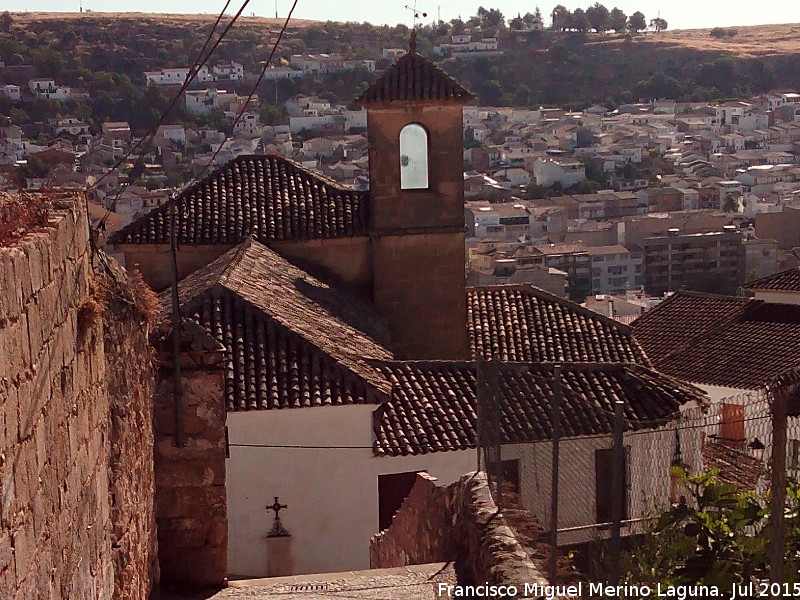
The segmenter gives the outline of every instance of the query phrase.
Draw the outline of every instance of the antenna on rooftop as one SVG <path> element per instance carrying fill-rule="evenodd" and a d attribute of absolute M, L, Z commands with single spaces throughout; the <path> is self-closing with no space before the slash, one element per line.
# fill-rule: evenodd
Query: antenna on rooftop
<path fill-rule="evenodd" d="M 409 5 L 404 5 L 404 8 L 412 12 L 413 14 L 413 29 L 415 29 L 417 25 L 417 20 L 421 17 L 427 17 L 427 12 L 419 12 L 417 9 L 417 4 L 416 0 L 414 0 L 413 7 Z"/>

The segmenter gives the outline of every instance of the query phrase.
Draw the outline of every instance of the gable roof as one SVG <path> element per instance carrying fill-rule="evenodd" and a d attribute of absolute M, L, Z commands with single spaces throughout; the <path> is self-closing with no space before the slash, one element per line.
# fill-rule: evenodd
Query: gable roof
<path fill-rule="evenodd" d="M 365 235 L 368 223 L 369 193 L 352 190 L 315 173 L 284 157 L 277 155 L 241 155 L 182 192 L 178 199 L 179 218 L 178 239 L 179 244 L 238 244 L 253 234 L 258 241 L 332 238 Z M 165 204 L 136 220 L 110 238 L 110 244 L 170 244 L 170 206 Z"/>
<path fill-rule="evenodd" d="M 467 325 L 472 357 L 481 356 L 488 361 L 496 351 L 502 361 L 521 361 L 630 362 L 650 367 L 650 361 L 634 337 L 630 327 L 579 305 L 529 285 L 501 285 L 467 288 Z"/>
<path fill-rule="evenodd" d="M 759 389 L 788 373 L 797 370 L 800 365 L 800 306 L 770 303 L 759 300 L 701 294 L 694 292 L 679 292 L 632 323 L 635 334 L 644 347 L 656 368 L 667 374 L 690 382 L 743 389 Z"/>
<path fill-rule="evenodd" d="M 444 451 L 464 450 L 476 447 L 477 402 L 476 393 L 477 380 L 474 363 L 445 362 L 398 362 L 385 364 L 382 369 L 392 384 L 391 399 L 376 409 L 374 419 L 376 437 L 375 453 L 380 456 L 410 455 Z M 646 368 L 635 365 L 608 364 L 606 370 L 590 372 L 563 371 L 563 400 L 561 416 L 562 434 L 566 437 L 582 435 L 609 435 L 612 431 L 614 401 L 623 400 L 629 429 L 635 430 L 659 427 L 676 417 L 680 406 L 692 400 L 702 402 L 705 396 L 700 390 Z M 552 429 L 549 406 L 553 382 L 552 374 L 532 364 L 505 364 L 501 371 L 498 401 L 501 443 L 535 442 L 551 439 Z"/>
<path fill-rule="evenodd" d="M 445 102 L 466 103 L 473 99 L 474 95 L 459 84 L 456 80 L 430 61 L 412 50 L 392 64 L 384 73 L 356 98 L 356 102 L 365 106 L 376 103 L 400 101 L 401 102 L 415 101 L 440 103 Z"/>
<path fill-rule="evenodd" d="M 371 306 L 348 294 L 319 281 L 251 238 L 179 282 L 179 302 L 184 316 L 197 321 L 207 332 L 224 346 L 226 356 L 225 395 L 228 411 L 365 403 L 380 401 L 389 388 L 384 376 L 366 359 L 391 360 L 386 325 Z M 163 313 L 169 313 L 170 291 L 160 295 Z"/>
<path fill-rule="evenodd" d="M 660 360 L 680 346 L 718 326 L 720 323 L 734 319 L 745 311 L 751 300 L 747 298 L 712 294 L 690 291 L 681 291 L 674 294 L 653 309 L 646 312 L 631 324 L 635 336 L 657 369 Z"/>
<path fill-rule="evenodd" d="M 800 267 L 796 267 L 748 282 L 743 287 L 750 290 L 760 290 L 781 291 L 800 292 Z"/>

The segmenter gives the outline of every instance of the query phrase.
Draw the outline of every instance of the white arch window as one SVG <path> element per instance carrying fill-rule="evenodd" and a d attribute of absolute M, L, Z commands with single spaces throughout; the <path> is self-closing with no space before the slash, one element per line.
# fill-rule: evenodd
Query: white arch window
<path fill-rule="evenodd" d="M 412 123 L 405 126 L 401 131 L 399 136 L 401 189 L 427 189 L 429 185 L 428 136 L 427 131 L 420 124 Z"/>

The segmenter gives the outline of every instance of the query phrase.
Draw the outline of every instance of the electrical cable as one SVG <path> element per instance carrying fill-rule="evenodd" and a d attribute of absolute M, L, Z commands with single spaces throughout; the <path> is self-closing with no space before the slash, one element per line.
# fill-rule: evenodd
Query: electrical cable
<path fill-rule="evenodd" d="M 203 54 L 206 50 L 217 28 L 229 5 L 231 0 L 227 0 L 216 20 L 194 62 L 187 73 L 187 77 L 165 111 L 161 113 L 157 122 L 132 148 L 113 165 L 111 169 L 102 175 L 89 189 L 95 188 L 102 181 L 117 169 L 132 156 L 134 152 L 145 145 L 145 140 L 154 137 L 167 115 L 174 107 L 181 96 L 193 81 L 199 71 L 206 63 L 241 12 L 250 1 L 246 0 L 236 17 L 229 23 L 204 59 Z"/>
<path fill-rule="evenodd" d="M 234 120 L 230 131 L 233 132 L 244 114 L 247 110 L 251 100 L 263 79 L 281 40 L 287 28 L 293 13 L 298 3 L 298 0 L 294 0 L 291 8 L 279 33 L 261 72 L 242 107 Z M 192 181 L 184 186 L 185 189 L 195 182 L 199 181 L 213 163 L 229 138 L 231 134 L 226 133 L 223 140 L 218 147 L 200 173 L 195 176 Z"/>

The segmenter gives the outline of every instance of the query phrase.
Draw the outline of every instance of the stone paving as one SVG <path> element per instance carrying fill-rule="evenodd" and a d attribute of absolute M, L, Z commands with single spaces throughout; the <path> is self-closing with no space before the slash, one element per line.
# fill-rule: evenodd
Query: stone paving
<path fill-rule="evenodd" d="M 440 598 L 437 591 L 439 583 L 456 583 L 456 575 L 452 563 L 435 563 L 405 567 L 338 573 L 293 576 L 288 577 L 231 581 L 228 587 L 207 598 L 207 600 L 324 600 L 339 598 L 349 600 L 436 600 Z M 169 596 L 164 599 L 179 600 L 180 596 Z"/>

